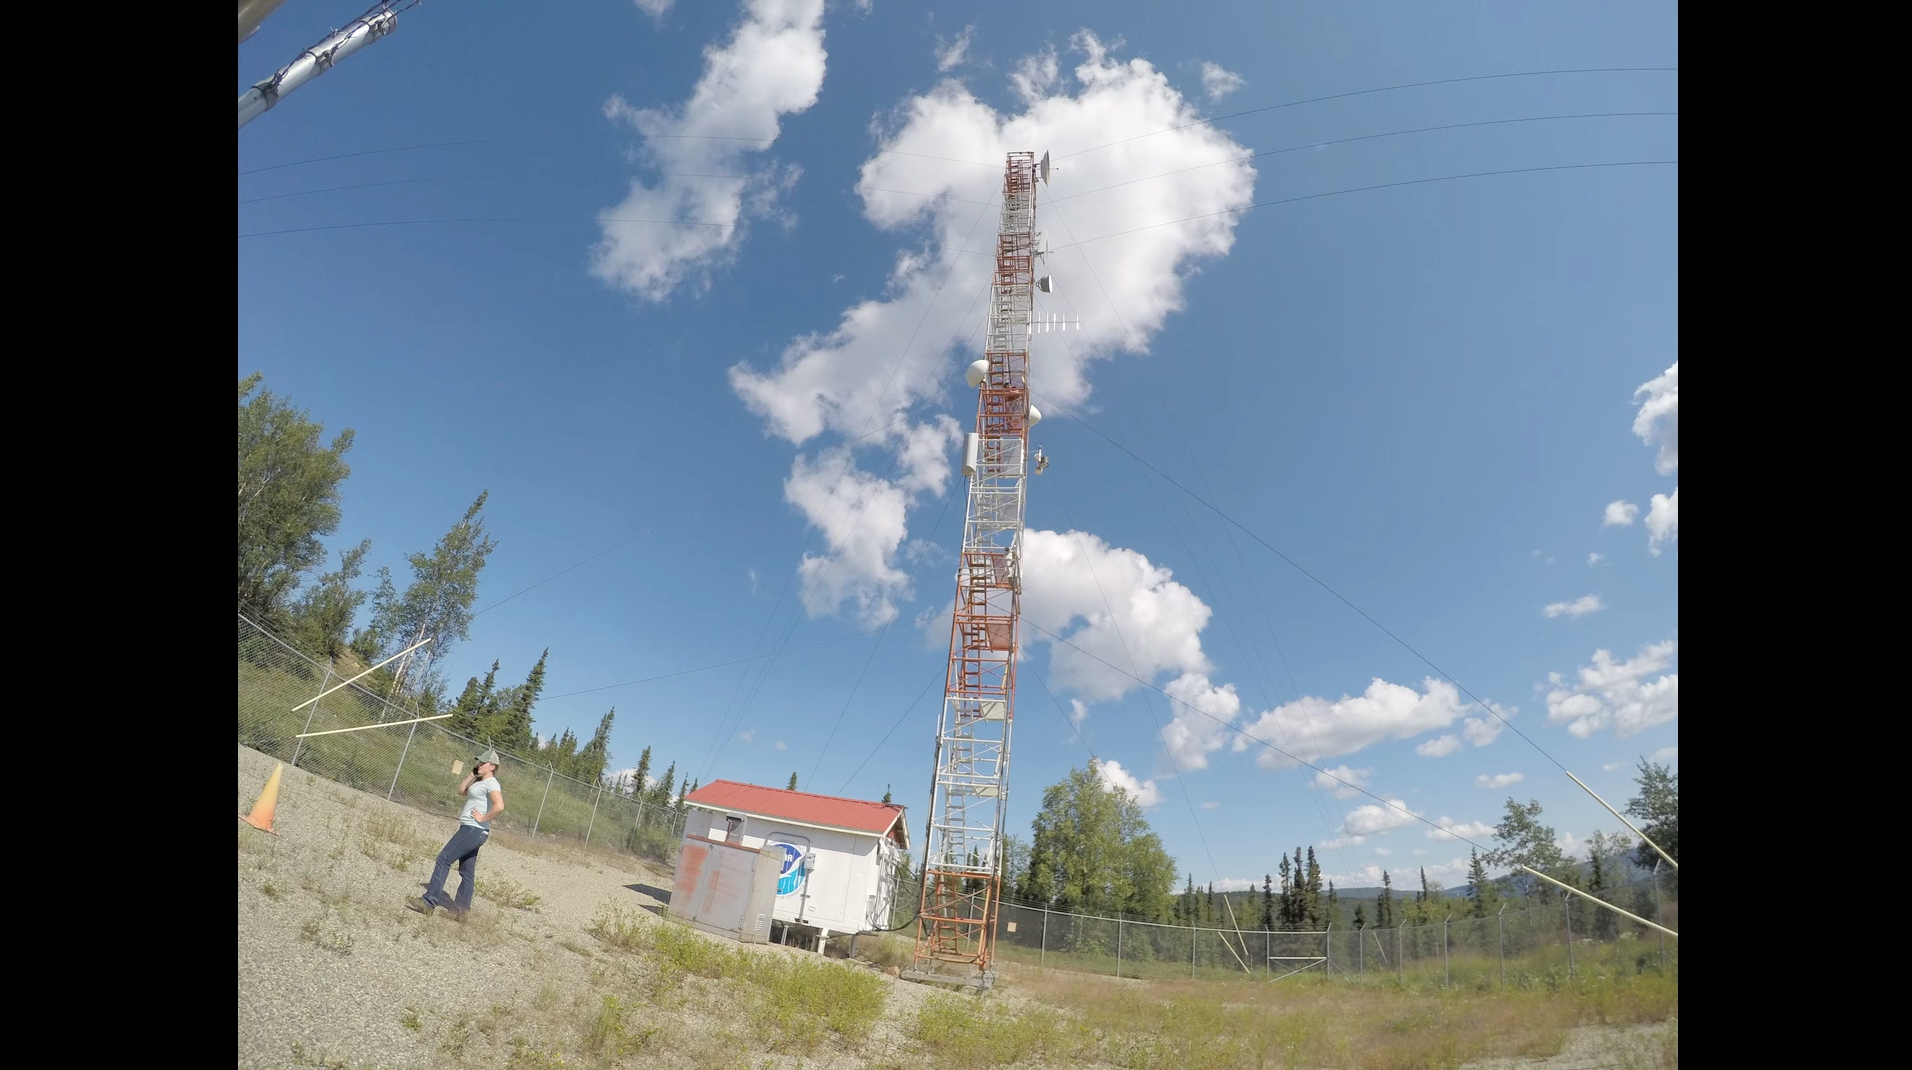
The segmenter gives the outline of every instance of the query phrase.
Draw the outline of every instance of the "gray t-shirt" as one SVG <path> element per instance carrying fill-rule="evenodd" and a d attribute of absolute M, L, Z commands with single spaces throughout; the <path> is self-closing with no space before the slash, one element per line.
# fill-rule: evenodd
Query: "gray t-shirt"
<path fill-rule="evenodd" d="M 475 820 L 471 816 L 474 812 L 485 813 L 490 811 L 489 792 L 502 790 L 496 777 L 488 777 L 472 784 L 466 793 L 466 799 L 460 811 L 460 824 L 489 832 L 489 826 Z"/>

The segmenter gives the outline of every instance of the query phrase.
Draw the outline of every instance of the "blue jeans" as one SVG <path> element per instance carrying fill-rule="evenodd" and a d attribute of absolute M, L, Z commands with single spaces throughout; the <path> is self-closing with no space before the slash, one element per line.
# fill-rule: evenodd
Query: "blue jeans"
<path fill-rule="evenodd" d="M 423 897 L 424 902 L 433 907 L 448 907 L 455 914 L 466 914 L 471 907 L 475 890 L 476 856 L 488 837 L 487 831 L 461 824 L 437 857 L 430 883 L 426 887 Z M 444 887 L 454 862 L 458 865 L 461 881 L 454 904 L 444 902 Z"/>

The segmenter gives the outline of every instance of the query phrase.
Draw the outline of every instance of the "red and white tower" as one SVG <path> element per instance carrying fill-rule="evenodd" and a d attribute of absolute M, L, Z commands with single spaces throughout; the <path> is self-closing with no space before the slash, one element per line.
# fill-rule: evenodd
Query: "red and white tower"
<path fill-rule="evenodd" d="M 989 986 L 1001 890 L 1000 859 L 1006 813 L 1011 730 L 1013 723 L 1026 482 L 1031 472 L 1030 429 L 1041 415 L 1030 403 L 1029 366 L 1036 289 L 1050 290 L 1048 278 L 1037 279 L 1036 182 L 1049 180 L 1049 161 L 1028 151 L 1008 154 L 984 359 L 971 364 L 967 380 L 979 390 L 976 430 L 964 438 L 963 473 L 969 480 L 943 707 L 939 721 L 920 916 L 911 974 Z"/>

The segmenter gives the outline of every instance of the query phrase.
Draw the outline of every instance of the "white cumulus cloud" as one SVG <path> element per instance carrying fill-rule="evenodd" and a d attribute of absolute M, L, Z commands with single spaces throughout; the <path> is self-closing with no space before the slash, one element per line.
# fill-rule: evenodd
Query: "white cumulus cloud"
<path fill-rule="evenodd" d="M 1365 805 L 1347 813 L 1341 830 L 1348 835 L 1365 837 L 1415 823 L 1422 812 L 1410 809 L 1404 800 L 1392 799 L 1385 806 L 1378 804 Z"/>
<path fill-rule="evenodd" d="M 1589 567 L 1597 565 L 1600 561 L 1604 560 L 1604 555 L 1597 552 L 1591 552 L 1588 557 L 1588 563 Z"/>
<path fill-rule="evenodd" d="M 1416 753 L 1425 757 L 1443 757 L 1461 750 L 1462 744 L 1459 738 L 1451 733 L 1426 741 L 1416 747 Z"/>
<path fill-rule="evenodd" d="M 1068 306 L 1038 303 L 1038 314 L 1080 315 L 1082 330 L 1035 336 L 1030 378 L 1044 408 L 1077 404 L 1090 394 L 1089 367 L 1123 352 L 1144 353 L 1169 316 L 1185 307 L 1184 284 L 1201 262 L 1230 252 L 1238 209 L 1251 203 L 1255 174 L 1241 145 L 1207 123 L 1146 59 L 1117 60 L 1095 36 L 1084 31 L 1071 40 L 1081 59 L 1065 80 L 1057 53 L 1046 49 L 1022 60 L 1011 77 L 1021 109 L 1001 113 L 952 79 L 905 101 L 878 120 L 879 150 L 863 164 L 857 187 L 866 220 L 899 240 L 885 292 L 845 309 L 833 327 L 797 337 L 767 369 L 740 363 L 730 369 L 730 386 L 770 433 L 801 447 L 826 434 L 849 440 L 904 422 L 916 428 L 941 428 L 922 409 L 974 406 L 959 385 L 961 367 L 980 353 L 980 320 L 1006 152 L 1034 146 L 1058 159 L 1104 145 L 1076 167 L 1065 165 L 1038 194 L 1038 225 L 1053 249 L 1043 265 L 1073 297 Z M 907 516 L 921 493 L 941 490 L 945 461 L 931 474 L 923 464 L 907 464 L 920 489 L 885 500 L 877 465 L 857 466 L 861 494 L 882 501 L 881 530 L 852 549 L 830 551 L 847 562 L 843 577 L 818 575 L 820 589 L 807 604 L 813 614 L 852 599 L 867 617 L 879 617 L 908 590 L 896 574 L 895 555 L 908 538 Z M 1136 643 L 1137 657 L 1190 671 L 1207 671 L 1177 651 L 1153 652 Z M 902 453 L 904 435 L 884 433 L 856 442 L 854 449 Z M 1116 687 L 1103 671 L 1098 694 L 1085 687 L 1084 699 L 1097 702 Z M 826 463 L 812 456 L 793 465 L 793 479 Z M 1220 162 L 1182 171 L 1162 161 Z M 818 528 L 830 523 L 820 513 L 798 507 Z M 1119 651 L 1111 662 L 1128 668 Z"/>
<path fill-rule="evenodd" d="M 1170 723 L 1162 729 L 1162 738 L 1177 769 L 1183 772 L 1207 768 L 1209 754 L 1222 748 L 1230 734 L 1226 725 L 1233 722 L 1240 709 L 1240 702 L 1232 684 L 1218 687 L 1210 683 L 1206 675 L 1187 673 L 1170 682 L 1164 689 L 1176 701 Z"/>
<path fill-rule="evenodd" d="M 1604 510 L 1602 526 L 1628 526 L 1633 522 L 1638 513 L 1638 506 L 1623 500 L 1617 500 L 1608 504 Z"/>
<path fill-rule="evenodd" d="M 1119 698 L 1138 685 L 1132 676 L 1150 680 L 1163 671 L 1180 672 L 1182 697 L 1210 692 L 1204 676 L 1212 668 L 1200 641 L 1213 611 L 1188 588 L 1172 579 L 1172 572 L 1131 549 L 1112 547 L 1094 535 L 1075 531 L 1062 533 L 1037 529 L 1025 531 L 1023 558 L 1024 584 L 1021 603 L 1023 620 L 1068 641 L 1051 645 L 1051 684 L 1075 690 L 1089 703 Z M 1177 705 L 1174 712 L 1222 731 L 1212 722 Z M 1221 710 L 1234 695 L 1230 689 L 1226 698 L 1214 697 L 1206 708 Z M 1041 632 L 1029 631 L 1025 641 L 1045 641 Z"/>
<path fill-rule="evenodd" d="M 1256 880 L 1244 878 L 1224 878 L 1213 881 L 1213 888 L 1219 892 L 1237 892 L 1254 890 L 1260 886 Z"/>
<path fill-rule="evenodd" d="M 1427 829 L 1425 835 L 1430 839 L 1439 842 L 1445 842 L 1461 839 L 1476 839 L 1492 835 L 1495 827 L 1483 822 L 1462 823 L 1444 816 L 1437 821 L 1438 829 Z"/>
<path fill-rule="evenodd" d="M 1676 639 L 1646 646 L 1634 659 L 1618 663 L 1607 649 L 1595 650 L 1592 665 L 1582 667 L 1571 684 L 1558 673 L 1549 674 L 1552 687 L 1547 696 L 1550 723 L 1565 723 L 1571 735 L 1584 739 L 1611 725 L 1622 738 L 1678 717 L 1678 675 L 1669 671 L 1677 652 Z"/>
<path fill-rule="evenodd" d="M 605 117 L 630 126 L 645 136 L 641 159 L 654 178 L 634 177 L 622 202 L 599 213 L 601 239 L 592 252 L 591 269 L 595 276 L 647 300 L 661 301 L 685 283 L 730 259 L 752 219 L 775 215 L 777 202 L 799 175 L 764 158 L 780 133 L 782 115 L 804 112 L 815 103 L 826 73 L 822 0 L 748 0 L 742 20 L 724 45 L 705 48 L 703 73 L 687 102 L 672 108 L 637 108 L 615 95 L 604 106 Z M 661 15 L 666 2 L 651 13 Z"/>
<path fill-rule="evenodd" d="M 1100 760 L 1096 766 L 1099 779 L 1107 789 L 1122 789 L 1143 808 L 1152 807 L 1160 803 L 1162 796 L 1154 780 L 1141 780 L 1121 766 L 1119 762 L 1112 760 Z"/>
<path fill-rule="evenodd" d="M 1590 594 L 1570 602 L 1558 602 L 1549 604 L 1543 608 L 1544 615 L 1549 618 L 1564 616 L 1576 618 L 1600 611 L 1607 607 L 1599 595 Z"/>
<path fill-rule="evenodd" d="M 974 25 L 967 26 L 954 40 L 946 42 L 939 35 L 935 49 L 938 71 L 947 72 L 963 63 L 974 35 Z"/>
<path fill-rule="evenodd" d="M 1450 726 L 1466 707 L 1453 685 L 1434 678 L 1424 679 L 1422 691 L 1376 678 L 1361 696 L 1342 696 L 1338 701 L 1308 696 L 1265 712 L 1245 729 L 1249 735 L 1278 747 L 1312 764 L 1322 759 L 1350 754 L 1390 738 L 1404 739 Z M 1262 768 L 1274 769 L 1293 764 L 1285 757 L 1264 749 L 1257 759 Z M 1249 748 L 1249 740 L 1237 737 L 1233 748 L 1240 752 Z"/>
<path fill-rule="evenodd" d="M 1476 777 L 1476 787 L 1496 789 L 1524 781 L 1524 775 L 1517 772 L 1493 775 L 1483 774 Z"/>
<path fill-rule="evenodd" d="M 1492 743 L 1505 728 L 1504 719 L 1510 718 L 1517 713 L 1517 708 L 1491 703 L 1490 708 L 1500 716 L 1491 720 L 1484 717 L 1466 717 L 1463 723 L 1462 734 L 1468 742 L 1477 747 L 1483 747 Z"/>
<path fill-rule="evenodd" d="M 1210 101 L 1217 101 L 1242 87 L 1246 83 L 1241 76 L 1224 68 L 1214 62 L 1203 62 L 1202 67 L 1202 79 L 1205 93 Z"/>
<path fill-rule="evenodd" d="M 1313 785 L 1318 788 L 1331 791 L 1336 799 L 1350 799 L 1362 794 L 1361 790 L 1369 785 L 1375 770 L 1371 768 L 1354 769 L 1346 765 L 1340 765 L 1317 773 L 1313 780 Z"/>
<path fill-rule="evenodd" d="M 1657 557 L 1666 543 L 1677 542 L 1678 530 L 1678 504 L 1679 492 L 1677 487 L 1671 496 L 1656 493 L 1651 500 L 1651 509 L 1644 522 L 1650 534 L 1649 551 Z"/>
<path fill-rule="evenodd" d="M 1208 810 L 1218 809 L 1222 805 L 1218 802 L 1212 801 L 1204 801 L 1201 805 L 1203 809 Z"/>
<path fill-rule="evenodd" d="M 1671 474 L 1678 469 L 1678 365 L 1677 361 L 1661 375 L 1637 388 L 1634 398 L 1645 397 L 1633 425 L 1634 432 L 1650 446 L 1657 442 L 1656 470 L 1663 475 Z"/>
<path fill-rule="evenodd" d="M 655 19 L 660 19 L 673 6 L 674 0 L 634 0 L 636 6 Z"/>
<path fill-rule="evenodd" d="M 1663 763 L 1677 760 L 1679 749 L 1677 745 L 1659 749 L 1653 756 L 1654 761 Z"/>

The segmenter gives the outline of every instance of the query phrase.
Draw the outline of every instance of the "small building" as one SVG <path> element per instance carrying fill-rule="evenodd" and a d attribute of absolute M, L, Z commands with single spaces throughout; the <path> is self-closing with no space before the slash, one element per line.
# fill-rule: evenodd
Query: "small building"
<path fill-rule="evenodd" d="M 717 779 L 684 797 L 688 812 L 672 899 L 673 916 L 697 894 L 697 875 L 713 869 L 707 862 L 715 853 L 759 855 L 767 845 L 781 851 L 772 918 L 781 930 L 779 941 L 819 950 L 827 937 L 887 928 L 897 891 L 897 864 L 909 848 L 903 805 L 841 798 Z"/>

